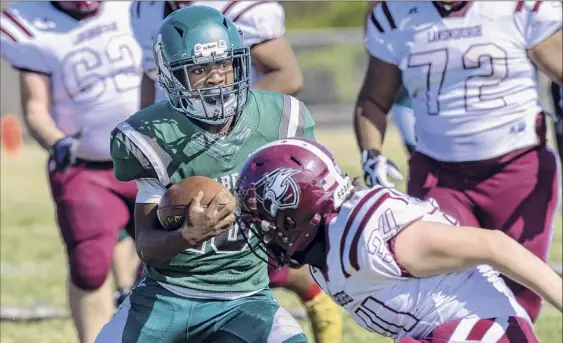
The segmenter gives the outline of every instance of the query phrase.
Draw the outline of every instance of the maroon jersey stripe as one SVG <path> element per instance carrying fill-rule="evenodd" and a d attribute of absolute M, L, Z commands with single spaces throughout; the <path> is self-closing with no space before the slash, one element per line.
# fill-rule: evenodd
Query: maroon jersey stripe
<path fill-rule="evenodd" d="M 241 11 L 233 20 L 233 22 L 237 22 L 241 17 L 251 9 L 259 5 L 269 2 L 270 1 L 259 1 L 250 5 L 246 8 Z"/>
<path fill-rule="evenodd" d="M 524 3 L 524 1 L 518 1 L 517 5 L 515 9 L 515 12 L 520 12 L 522 10 Z"/>
<path fill-rule="evenodd" d="M 237 2 L 235 1 L 231 1 L 226 5 L 222 11 L 222 14 L 226 16 L 227 16 L 228 12 L 235 6 Z"/>
<path fill-rule="evenodd" d="M 33 34 L 18 20 L 11 14 L 6 10 L 3 10 L 2 12 L 6 17 L 8 19 L 14 24 L 22 30 L 24 34 L 28 36 L 29 37 L 33 37 Z"/>
<path fill-rule="evenodd" d="M 469 333 L 469 334 L 465 340 L 481 342 L 483 338 L 489 329 L 495 322 L 494 320 L 479 320 L 473 327 Z"/>
<path fill-rule="evenodd" d="M 341 239 L 340 244 L 340 256 L 342 257 L 344 252 L 344 246 L 348 235 L 355 218 L 358 213 L 369 199 L 377 193 L 383 190 L 383 188 L 379 186 L 376 186 L 369 191 L 362 199 L 360 199 L 350 214 L 344 228 Z M 342 258 L 340 258 L 340 262 L 342 271 L 345 277 L 347 278 L 351 275 L 345 270 L 344 263 Z"/>
<path fill-rule="evenodd" d="M 538 11 L 540 6 L 542 3 L 542 1 L 536 1 L 536 2 L 532 10 L 532 12 L 536 12 Z"/>
<path fill-rule="evenodd" d="M 372 22 L 380 33 L 383 33 L 384 31 L 384 30 L 378 21 L 373 12 L 372 13 L 370 17 L 370 18 Z"/>
<path fill-rule="evenodd" d="M 387 5 L 386 1 L 383 1 L 382 4 L 382 9 L 385 16 L 388 21 L 390 26 L 392 29 L 396 29 L 396 25 Z"/>
<path fill-rule="evenodd" d="M 350 264 L 357 272 L 360 269 L 358 261 L 358 243 L 361 235 L 366 228 L 367 224 L 374 214 L 384 201 L 390 197 L 390 193 L 385 193 L 371 206 L 360 223 L 354 235 L 351 245 L 351 249 L 349 254 Z"/>
<path fill-rule="evenodd" d="M 6 36 L 11 40 L 14 42 L 17 42 L 17 39 L 3 28 L 1 26 L 0 28 L 0 32 Z"/>

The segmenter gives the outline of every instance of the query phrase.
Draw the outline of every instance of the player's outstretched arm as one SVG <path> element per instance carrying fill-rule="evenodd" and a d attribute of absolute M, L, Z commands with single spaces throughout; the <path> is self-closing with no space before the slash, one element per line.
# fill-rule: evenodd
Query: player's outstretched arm
<path fill-rule="evenodd" d="M 47 152 L 55 142 L 65 137 L 65 135 L 56 125 L 50 113 L 50 101 L 51 97 L 50 90 L 50 77 L 45 74 L 21 70 L 20 73 L 20 83 L 21 103 L 23 111 L 23 118 L 28 129 L 33 137 Z"/>
<path fill-rule="evenodd" d="M 528 56 L 532 61 L 543 73 L 560 86 L 563 86 L 563 65 L 561 62 L 563 59 L 563 34 L 562 30 L 559 30 L 543 41 L 528 50 Z"/>
<path fill-rule="evenodd" d="M 401 231 L 396 238 L 395 251 L 397 261 L 412 275 L 416 277 L 427 277 L 461 270 L 483 264 L 488 264 L 503 274 L 537 293 L 562 312 L 563 308 L 563 280 L 549 266 L 518 243 L 499 230 L 492 230 L 470 227 L 455 227 L 435 222 L 415 221 Z"/>
<path fill-rule="evenodd" d="M 283 36 L 255 45 L 251 50 L 252 59 L 254 67 L 263 75 L 258 82 L 253 85 L 253 88 L 293 95 L 299 94 L 303 87 L 303 77 L 293 50 L 288 40 Z"/>
<path fill-rule="evenodd" d="M 387 114 L 390 110 L 393 104 L 402 81 L 401 80 L 401 71 L 397 66 L 387 63 L 371 55 L 362 86 L 355 105 L 354 120 L 354 127 L 358 145 L 361 151 L 368 149 L 374 149 L 381 150 L 387 125 Z"/>

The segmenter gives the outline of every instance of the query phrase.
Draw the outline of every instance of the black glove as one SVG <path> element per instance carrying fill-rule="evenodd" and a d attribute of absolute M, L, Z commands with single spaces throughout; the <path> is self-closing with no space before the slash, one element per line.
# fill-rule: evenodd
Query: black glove
<path fill-rule="evenodd" d="M 59 140 L 53 144 L 50 150 L 50 155 L 52 160 L 56 164 L 52 172 L 59 171 L 65 172 L 72 166 L 76 163 L 76 151 L 78 144 L 78 139 L 72 136 L 68 136 Z"/>
<path fill-rule="evenodd" d="M 364 174 L 364 179 L 365 183 L 368 187 L 372 187 L 378 184 L 382 186 L 392 188 L 396 185 L 388 180 L 388 175 L 397 180 L 403 180 L 403 177 L 395 163 L 383 156 L 379 150 L 375 149 L 367 149 L 362 151 L 361 156 L 361 163 Z"/>

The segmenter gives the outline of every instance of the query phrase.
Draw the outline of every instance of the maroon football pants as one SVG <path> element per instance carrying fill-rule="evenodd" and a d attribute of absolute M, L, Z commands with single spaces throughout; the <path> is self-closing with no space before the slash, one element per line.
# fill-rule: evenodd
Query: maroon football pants
<path fill-rule="evenodd" d="M 446 343 L 450 342 L 461 343 L 479 342 L 512 343 L 537 343 L 539 342 L 534 333 L 532 326 L 528 321 L 521 318 L 513 317 L 502 318 L 482 319 L 470 318 L 453 321 L 442 325 L 433 330 L 429 336 L 419 339 L 408 337 L 399 340 L 397 343 Z"/>
<path fill-rule="evenodd" d="M 559 164 L 557 155 L 541 143 L 538 147 L 516 151 L 499 158 L 484 161 L 447 163 L 438 161 L 418 152 L 414 153 L 410 160 L 410 178 L 408 184 L 408 193 L 415 197 L 427 199 L 434 198 L 443 211 L 457 218 L 461 225 L 480 227 L 491 229 L 500 229 L 543 260 L 547 259 L 552 236 L 560 192 Z M 541 298 L 533 292 L 514 282 L 505 278 L 507 284 L 535 322 L 541 306 Z"/>
<path fill-rule="evenodd" d="M 113 250 L 116 243 L 120 229 L 126 228 L 129 234 L 134 237 L 133 213 L 137 189 L 135 182 L 120 182 L 114 176 L 112 162 L 92 162 L 80 161 L 65 173 L 57 171 L 49 174 L 52 195 L 56 205 L 57 219 L 61 234 L 65 244 L 69 263 L 71 281 L 82 290 L 95 290 L 102 286 L 110 272 L 113 258 Z"/>

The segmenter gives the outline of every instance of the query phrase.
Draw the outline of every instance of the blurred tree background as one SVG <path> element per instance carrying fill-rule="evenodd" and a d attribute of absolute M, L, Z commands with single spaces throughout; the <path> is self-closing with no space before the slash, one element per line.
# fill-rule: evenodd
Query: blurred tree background
<path fill-rule="evenodd" d="M 363 18 L 366 7 L 366 1 L 280 1 L 285 10 L 285 14 L 286 26 L 288 30 L 299 29 L 336 28 L 341 27 L 358 27 L 363 25 Z"/>

